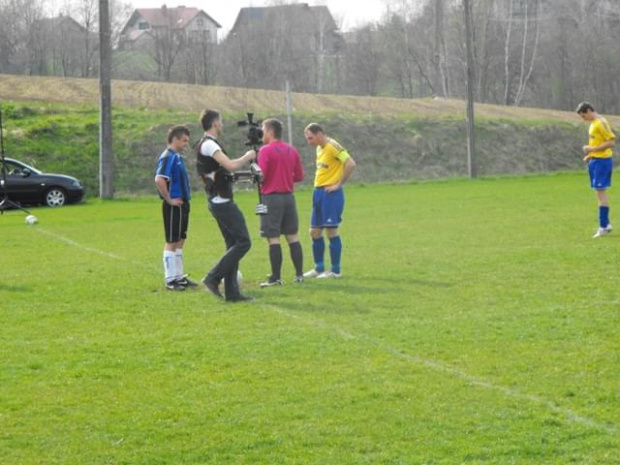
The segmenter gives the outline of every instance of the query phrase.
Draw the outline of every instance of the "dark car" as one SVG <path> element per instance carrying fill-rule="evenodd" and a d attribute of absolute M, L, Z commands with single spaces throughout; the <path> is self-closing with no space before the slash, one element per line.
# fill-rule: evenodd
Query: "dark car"
<path fill-rule="evenodd" d="M 4 171 L 0 171 L 0 176 L 6 172 L 6 182 L 5 186 L 7 198 L 14 202 L 24 205 L 42 204 L 52 207 L 59 207 L 67 203 L 79 202 L 84 197 L 84 185 L 77 179 L 66 175 L 44 173 L 28 165 L 13 159 L 5 158 L 4 166 L 0 166 Z M 5 193 L 0 188 L 0 195 Z"/>

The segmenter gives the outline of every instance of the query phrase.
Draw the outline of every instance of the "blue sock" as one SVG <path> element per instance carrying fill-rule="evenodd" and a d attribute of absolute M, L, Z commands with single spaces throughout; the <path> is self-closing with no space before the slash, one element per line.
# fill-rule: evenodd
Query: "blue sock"
<path fill-rule="evenodd" d="M 340 264 L 341 260 L 342 246 L 342 242 L 340 236 L 330 238 L 330 247 L 331 267 L 331 271 L 335 273 L 340 273 L 341 269 Z"/>
<path fill-rule="evenodd" d="M 325 242 L 323 236 L 318 239 L 313 239 L 312 247 L 313 251 L 313 255 L 315 264 L 315 269 L 320 272 L 323 272 L 325 269 L 324 262 Z"/>
<path fill-rule="evenodd" d="M 600 227 L 605 228 L 609 225 L 609 207 L 604 206 L 600 206 L 599 209 L 599 217 Z"/>

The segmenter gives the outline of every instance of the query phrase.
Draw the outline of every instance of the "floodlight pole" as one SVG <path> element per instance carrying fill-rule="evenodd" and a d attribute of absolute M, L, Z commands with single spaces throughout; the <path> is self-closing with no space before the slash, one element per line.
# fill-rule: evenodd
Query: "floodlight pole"
<path fill-rule="evenodd" d="M 473 31 L 471 9 L 471 0 L 463 0 L 466 39 L 467 71 L 467 144 L 468 166 L 468 173 L 470 178 L 476 178 L 477 174 L 476 166 L 475 147 L 475 131 L 474 108 L 474 94 L 475 76 L 473 44 Z"/>
<path fill-rule="evenodd" d="M 111 30 L 109 14 L 109 0 L 99 0 L 99 9 L 100 67 L 99 71 L 100 75 L 100 171 L 99 175 L 100 187 L 100 198 L 109 199 L 113 198 L 114 190 L 113 176 L 114 172 L 113 143 L 112 129 L 111 88 Z"/>

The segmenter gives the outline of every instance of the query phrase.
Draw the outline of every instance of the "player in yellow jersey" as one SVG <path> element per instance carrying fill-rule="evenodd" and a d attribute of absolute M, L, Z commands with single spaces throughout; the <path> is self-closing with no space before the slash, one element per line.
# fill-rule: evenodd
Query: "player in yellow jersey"
<path fill-rule="evenodd" d="M 613 153 L 612 149 L 615 145 L 615 135 L 606 119 L 599 115 L 590 103 L 583 102 L 578 105 L 576 111 L 582 119 L 590 123 L 589 130 L 589 144 L 582 148 L 584 155 L 583 159 L 588 165 L 591 187 L 596 190 L 599 209 L 599 227 L 592 238 L 598 238 L 608 234 L 612 231 L 612 226 L 609 220 L 609 202 L 606 190 L 610 187 L 613 167 Z"/>
<path fill-rule="evenodd" d="M 305 128 L 305 137 L 309 145 L 316 148 L 316 173 L 315 178 L 310 232 L 313 243 L 313 253 L 315 268 L 305 273 L 304 278 L 341 278 L 341 264 L 342 242 L 338 232 L 344 207 L 344 194 L 342 186 L 350 177 L 356 166 L 355 162 L 346 149 L 333 139 L 327 136 L 323 128 L 315 122 Z M 325 242 L 323 235 L 325 229 L 330 243 L 331 271 L 326 271 L 324 262 Z"/>

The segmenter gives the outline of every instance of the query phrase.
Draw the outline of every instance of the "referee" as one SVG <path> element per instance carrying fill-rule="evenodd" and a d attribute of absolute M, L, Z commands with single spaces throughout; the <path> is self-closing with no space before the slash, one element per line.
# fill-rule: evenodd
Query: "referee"
<path fill-rule="evenodd" d="M 295 269 L 295 275 L 294 282 L 303 282 L 303 254 L 298 235 L 298 217 L 294 194 L 294 183 L 303 181 L 304 171 L 299 153 L 293 146 L 281 141 L 283 125 L 278 119 L 266 119 L 262 125 L 264 146 L 260 149 L 257 159 L 258 164 L 263 172 L 263 181 L 261 187 L 262 201 L 267 207 L 267 214 L 261 216 L 261 236 L 267 239 L 269 246 L 269 253 L 271 268 L 271 274 L 266 282 L 261 283 L 261 288 L 282 285 L 281 272 L 283 258 L 280 242 L 280 236 L 285 235 L 289 245 L 290 253 Z"/>
<path fill-rule="evenodd" d="M 198 286 L 187 278 L 183 272 L 183 247 L 187 234 L 190 209 L 190 187 L 184 157 L 180 154 L 186 147 L 189 141 L 190 131 L 186 126 L 174 126 L 169 131 L 167 140 L 169 145 L 159 158 L 156 172 L 155 181 L 162 199 L 162 207 L 165 235 L 165 246 L 163 256 L 166 289 L 173 291 L 183 291 L 188 287 L 194 287 Z"/>

